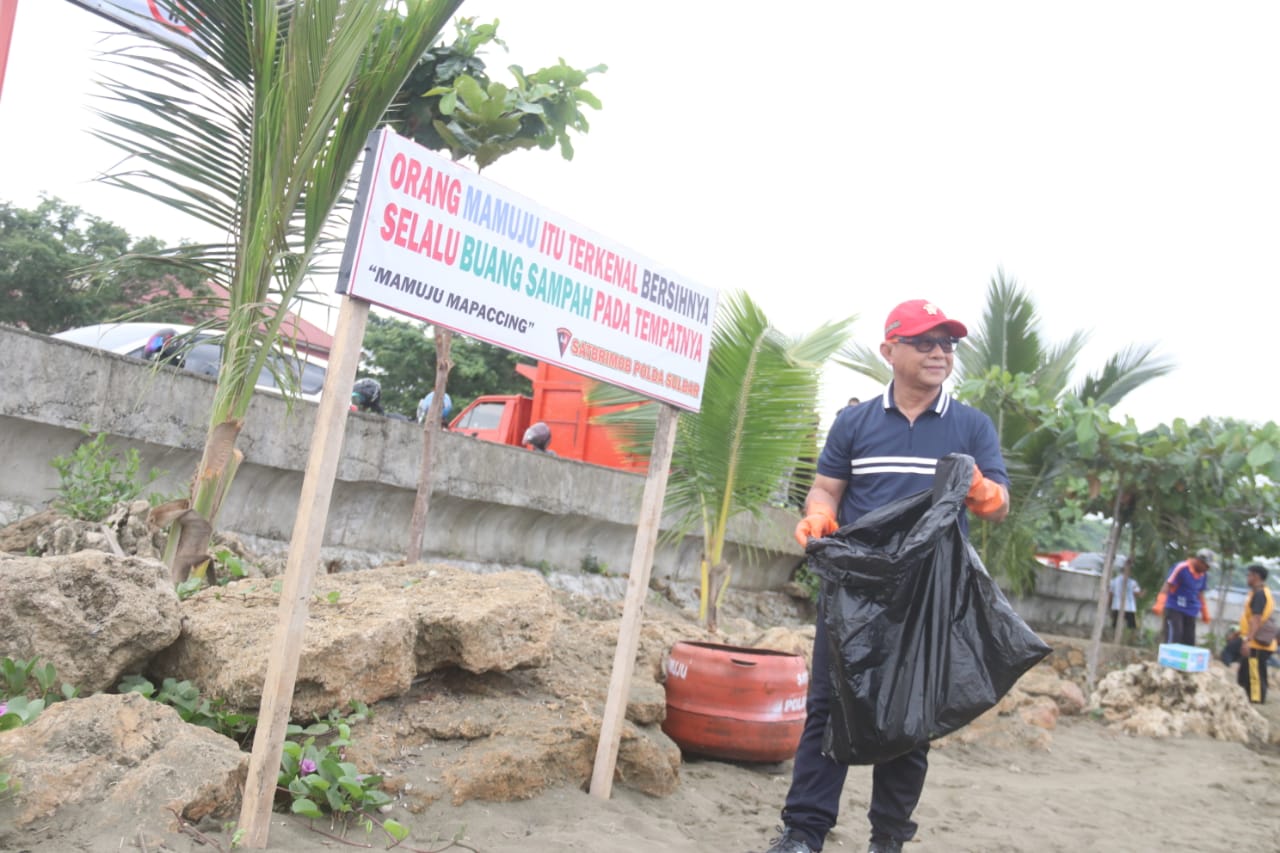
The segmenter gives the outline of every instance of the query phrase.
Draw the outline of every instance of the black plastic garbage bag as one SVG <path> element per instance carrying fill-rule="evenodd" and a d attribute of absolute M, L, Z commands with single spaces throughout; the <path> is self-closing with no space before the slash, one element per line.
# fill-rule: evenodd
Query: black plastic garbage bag
<path fill-rule="evenodd" d="M 933 489 L 897 501 L 809 545 L 810 569 L 821 578 L 833 693 L 823 753 L 849 765 L 885 762 L 961 727 L 995 705 L 1025 672 L 1052 651 L 1015 613 L 969 543 L 959 523 L 973 471 L 973 458 L 955 453 L 939 461 Z"/>

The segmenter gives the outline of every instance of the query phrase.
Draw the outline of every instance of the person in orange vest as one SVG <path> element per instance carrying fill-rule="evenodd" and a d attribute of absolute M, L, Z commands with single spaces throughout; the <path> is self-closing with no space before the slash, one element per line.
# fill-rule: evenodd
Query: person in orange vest
<path fill-rule="evenodd" d="M 1267 693 L 1267 673 L 1268 661 L 1277 648 L 1276 624 L 1274 620 L 1275 603 L 1273 594 L 1266 584 L 1268 574 L 1267 569 L 1260 565 L 1254 564 L 1247 567 L 1246 578 L 1250 593 L 1240 620 L 1239 629 L 1242 642 L 1240 666 L 1238 672 L 1238 683 L 1244 688 L 1251 703 L 1260 704 L 1265 702 Z"/>
<path fill-rule="evenodd" d="M 1197 616 L 1205 623 L 1210 623 L 1210 615 L 1204 596 L 1208 583 L 1207 573 L 1216 556 L 1210 549 L 1200 549 L 1196 555 L 1176 564 L 1171 570 L 1157 598 L 1153 611 L 1164 616 L 1162 642 L 1195 646 L 1196 620 Z"/>

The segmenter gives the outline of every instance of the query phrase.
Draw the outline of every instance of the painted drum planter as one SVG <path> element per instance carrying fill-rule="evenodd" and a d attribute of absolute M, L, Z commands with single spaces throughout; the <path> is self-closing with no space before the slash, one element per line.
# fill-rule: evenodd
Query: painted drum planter
<path fill-rule="evenodd" d="M 710 757 L 753 762 L 778 762 L 794 757 L 805 721 L 808 672 L 805 659 L 797 654 L 700 642 L 678 642 L 670 649 L 665 664 L 666 718 L 661 728 L 683 751 Z"/>

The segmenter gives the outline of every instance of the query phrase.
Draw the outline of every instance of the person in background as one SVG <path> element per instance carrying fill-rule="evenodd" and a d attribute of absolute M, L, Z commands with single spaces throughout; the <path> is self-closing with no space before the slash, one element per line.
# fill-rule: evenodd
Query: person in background
<path fill-rule="evenodd" d="M 551 431 L 545 422 L 536 422 L 527 429 L 522 438 L 522 443 L 529 446 L 535 451 L 555 456 L 554 451 L 549 450 L 548 446 L 551 439 Z"/>
<path fill-rule="evenodd" d="M 811 537 L 821 538 L 881 507 L 932 486 L 937 461 L 950 453 L 964 453 L 976 460 L 966 507 L 979 518 L 1000 521 L 1009 513 L 1008 477 L 995 427 L 985 414 L 952 398 L 942 387 L 954 368 L 954 349 L 968 330 L 925 299 L 900 303 L 887 317 L 880 353 L 892 367 L 893 379 L 879 399 L 841 410 L 829 431 L 795 536 L 803 547 Z M 805 725 L 794 761 L 792 781 L 782 813 L 783 827 L 767 853 L 810 853 L 822 850 L 826 835 L 836 823 L 848 766 L 822 755 L 822 747 L 832 696 L 823 598 L 819 598 Z M 873 768 L 870 810 L 871 853 L 898 853 L 918 828 L 911 818 L 922 792 L 928 765 L 928 744 Z"/>
<path fill-rule="evenodd" d="M 361 378 L 354 383 L 351 395 L 352 411 L 369 412 L 380 414 L 384 414 L 381 402 L 381 385 L 376 379 L 368 378 Z"/>
<path fill-rule="evenodd" d="M 1200 549 L 1196 555 L 1176 564 L 1171 570 L 1162 588 L 1164 620 L 1163 642 L 1195 646 L 1196 617 L 1207 623 L 1211 620 L 1204 594 L 1208 581 L 1207 574 L 1213 563 L 1215 556 L 1210 549 Z"/>
<path fill-rule="evenodd" d="M 381 385 L 376 379 L 364 378 L 356 381 L 353 387 L 351 398 L 352 402 L 351 411 L 368 412 L 378 414 L 393 420 L 409 422 L 412 420 L 408 416 L 395 412 L 386 412 L 381 403 Z"/>
<path fill-rule="evenodd" d="M 837 418 L 844 409 L 859 405 L 861 401 L 859 397 L 853 396 L 848 399 L 848 401 L 845 406 L 836 411 Z"/>
<path fill-rule="evenodd" d="M 418 405 L 416 413 L 416 420 L 419 424 L 424 422 L 431 404 L 434 399 L 434 390 L 422 398 Z M 441 412 L 442 427 L 448 428 L 448 421 L 452 411 L 452 401 L 450 395 L 446 392 L 443 398 L 443 402 Z"/>
<path fill-rule="evenodd" d="M 1244 689 L 1251 703 L 1260 704 L 1266 702 L 1268 674 L 1268 661 L 1278 645 L 1274 627 L 1275 599 L 1266 582 L 1268 573 L 1266 568 L 1256 563 L 1247 567 L 1246 580 L 1250 593 L 1240 620 L 1239 629 L 1241 640 L 1241 657 L 1237 681 Z"/>
<path fill-rule="evenodd" d="M 1137 626 L 1136 617 L 1136 598 L 1141 595 L 1142 591 L 1135 579 L 1131 576 L 1127 577 L 1121 571 L 1110 583 L 1109 590 L 1110 608 L 1112 612 L 1112 627 L 1114 628 L 1119 620 L 1120 615 L 1123 611 L 1126 627 L 1131 630 L 1136 630 Z M 1123 569 L 1122 563 L 1117 569 Z M 1124 586 L 1123 595 L 1120 589 Z"/>

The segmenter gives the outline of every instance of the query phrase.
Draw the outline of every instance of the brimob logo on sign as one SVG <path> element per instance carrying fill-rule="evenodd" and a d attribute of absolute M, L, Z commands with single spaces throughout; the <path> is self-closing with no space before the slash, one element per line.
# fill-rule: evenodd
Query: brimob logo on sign
<path fill-rule="evenodd" d="M 560 355 L 564 356 L 573 338 L 571 331 L 564 327 L 557 328 L 557 339 Z"/>

